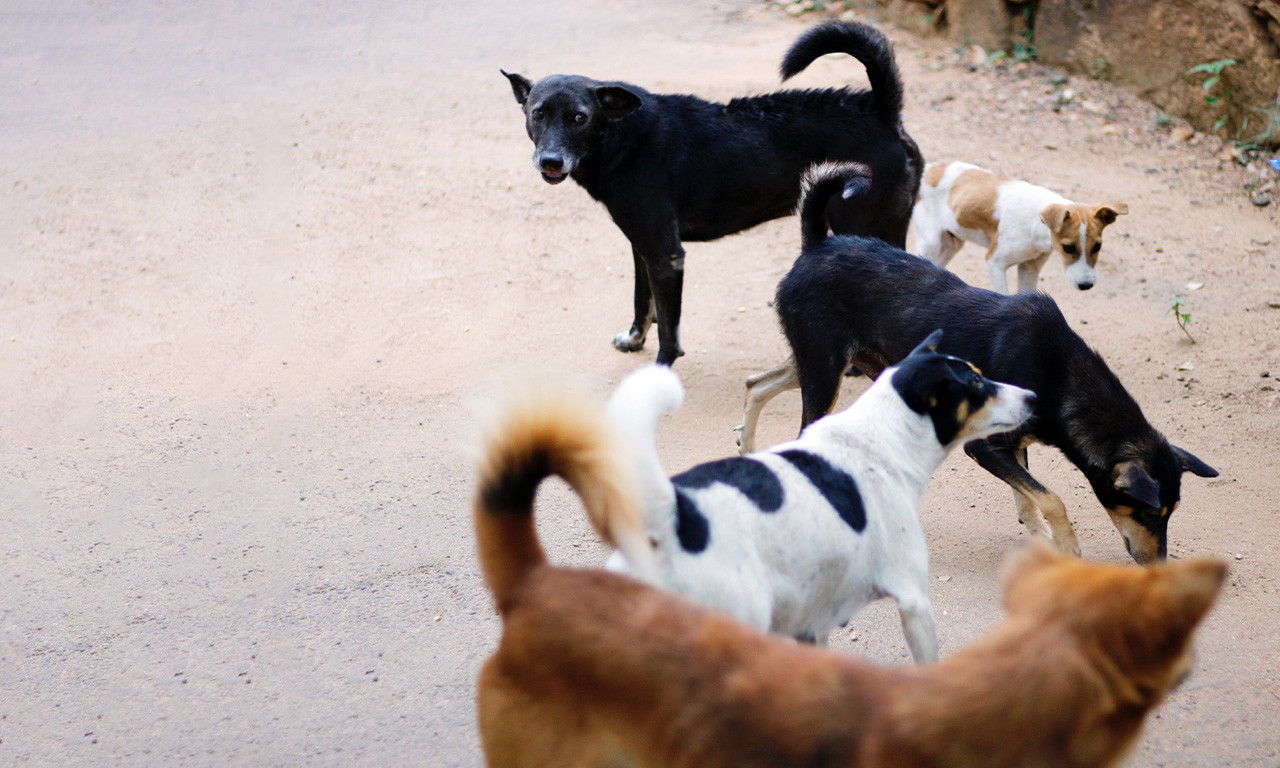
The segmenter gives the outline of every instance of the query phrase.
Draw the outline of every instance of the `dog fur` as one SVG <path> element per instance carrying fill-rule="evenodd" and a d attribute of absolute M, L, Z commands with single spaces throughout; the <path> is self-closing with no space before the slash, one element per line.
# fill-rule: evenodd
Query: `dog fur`
<path fill-rule="evenodd" d="M 1215 560 L 1176 561 L 1145 568 L 1087 563 L 1037 546 L 1018 554 L 1006 569 L 1004 604 L 1010 616 L 985 636 L 934 665 L 881 667 L 851 656 L 758 633 L 729 617 L 616 573 L 550 566 L 539 544 L 533 520 L 533 499 L 542 478 L 561 473 L 577 491 L 602 537 L 612 535 L 606 522 L 638 512 L 638 497 L 629 494 L 628 463 L 611 450 L 603 424 L 584 416 L 581 399 L 547 391 L 493 431 L 482 457 L 474 513 L 481 565 L 503 622 L 501 641 L 478 675 L 478 725 L 489 768 L 560 768 L 594 766 L 665 768 L 1096 768 L 1117 765 L 1136 741 L 1146 717 L 1191 670 L 1193 631 L 1210 608 L 1224 579 L 1225 565 Z"/>
<path fill-rule="evenodd" d="M 580 76 L 553 75 L 536 81 L 504 72 L 526 117 L 526 129 L 535 146 L 534 165 L 552 185 L 571 177 L 604 206 L 631 243 L 635 273 L 633 325 L 613 339 L 614 347 L 627 352 L 642 350 L 651 323 L 657 320 L 659 340 L 657 362 L 669 365 L 683 354 L 679 338 L 685 242 L 713 240 L 792 213 L 799 193 L 801 173 L 811 164 L 828 159 L 861 161 L 875 173 L 863 207 L 849 207 L 832 223 L 838 230 L 871 235 L 903 246 L 924 163 L 918 147 L 901 126 L 902 85 L 890 42 L 868 25 L 827 22 L 804 32 L 782 60 L 783 81 L 805 69 L 815 59 L 828 53 L 847 53 L 865 65 L 872 89 L 787 90 L 714 104 L 690 95 L 653 94 L 628 83 L 599 81 Z"/>
<path fill-rule="evenodd" d="M 1215 478 L 1218 472 L 1188 452 L 1173 445 L 1149 424 L 1139 407 L 1101 357 L 1070 329 L 1053 300 L 1043 293 L 1007 295 L 973 287 L 946 270 L 875 239 L 827 235 L 821 214 L 829 201 L 865 173 L 865 168 L 817 168 L 801 210 L 804 250 L 779 285 L 775 305 L 793 354 L 792 361 L 748 380 L 744 422 L 739 440 L 743 451 L 752 451 L 756 423 L 762 406 L 777 393 L 799 386 L 802 394 L 802 429 L 828 412 L 837 397 L 841 373 L 849 362 L 872 377 L 904 356 L 935 328 L 945 332 L 938 350 L 970 361 L 989 376 L 1036 392 L 1034 416 L 1021 428 L 966 444 L 965 452 L 1013 488 L 1020 521 L 1034 533 L 1049 536 L 1062 550 L 1079 554 L 1079 545 L 1061 499 L 1038 482 L 1027 470 L 1027 446 L 1035 441 L 1058 448 L 1086 476 L 1135 560 L 1142 564 L 1166 557 L 1168 520 L 1179 501 L 1182 472 Z"/>
<path fill-rule="evenodd" d="M 1062 257 L 1068 281 L 1079 290 L 1090 290 L 1097 281 L 1096 265 L 1102 246 L 1102 230 L 1129 210 L 1123 201 L 1079 205 L 1046 188 L 962 162 L 927 164 L 912 218 L 918 254 L 944 268 L 967 241 L 987 248 L 987 268 L 992 287 L 1002 293 L 1008 293 L 1007 270 L 1016 265 L 1018 292 L 1037 291 L 1039 272 L 1054 252 Z"/>
<path fill-rule="evenodd" d="M 980 377 L 966 361 L 936 353 L 937 333 L 885 374 L 848 409 L 810 426 L 797 440 L 758 454 L 703 463 L 669 479 L 659 461 L 653 432 L 659 415 L 678 406 L 683 390 L 671 369 L 655 365 L 638 370 L 620 383 L 609 402 L 609 414 L 633 453 L 643 496 L 644 522 L 659 573 L 656 584 L 733 615 L 753 628 L 819 643 L 873 599 L 885 596 L 895 599 L 912 656 L 918 663 L 937 660 L 938 642 L 928 595 L 928 553 L 917 510 L 927 482 L 952 447 L 966 441 L 1013 428 L 1030 416 L 1033 393 Z M 621 552 L 609 561 L 610 568 L 641 576 Z"/>

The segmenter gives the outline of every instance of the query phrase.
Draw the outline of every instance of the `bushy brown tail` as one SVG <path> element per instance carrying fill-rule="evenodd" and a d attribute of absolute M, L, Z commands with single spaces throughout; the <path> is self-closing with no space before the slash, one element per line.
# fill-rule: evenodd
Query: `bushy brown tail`
<path fill-rule="evenodd" d="M 640 494 L 625 452 L 620 450 L 597 402 L 566 390 L 545 388 L 509 399 L 484 441 L 474 512 L 479 557 L 485 578 L 501 613 L 530 572 L 547 562 L 538 540 L 533 515 L 533 502 L 539 483 L 553 474 L 564 478 L 580 497 L 593 527 L 606 542 L 621 549 L 631 563 L 648 563 L 653 559 L 641 523 Z"/>

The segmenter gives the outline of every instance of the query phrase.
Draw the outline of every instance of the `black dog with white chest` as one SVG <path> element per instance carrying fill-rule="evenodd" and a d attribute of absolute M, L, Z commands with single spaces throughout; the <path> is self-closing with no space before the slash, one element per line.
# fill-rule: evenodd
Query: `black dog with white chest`
<path fill-rule="evenodd" d="M 1027 446 L 1035 441 L 1056 447 L 1086 476 L 1136 561 L 1146 563 L 1166 557 L 1168 518 L 1179 503 L 1181 475 L 1185 470 L 1204 478 L 1219 474 L 1192 454 L 1172 444 L 1148 423 L 1140 408 L 1100 356 L 1070 329 L 1054 301 L 1043 293 L 1008 295 L 970 286 L 952 272 L 875 239 L 828 235 L 824 212 L 832 204 L 865 188 L 867 168 L 828 164 L 809 175 L 801 211 L 803 251 L 779 285 L 775 304 L 794 360 L 750 379 L 740 446 L 752 451 L 756 419 L 763 404 L 775 394 L 798 386 L 802 393 L 802 427 L 826 414 L 835 402 L 843 369 L 850 363 L 872 377 L 902 359 L 935 328 L 944 329 L 938 351 L 968 360 L 989 377 L 1034 391 L 1037 396 L 1032 417 L 1021 428 L 965 444 L 967 454 L 1014 489 L 1020 521 L 1033 532 L 1051 537 L 1060 549 L 1079 554 L 1079 545 L 1060 497 L 1040 484 L 1027 470 Z"/>
<path fill-rule="evenodd" d="M 631 243 L 635 269 L 634 322 L 612 342 L 621 351 L 639 351 L 655 318 L 659 337 L 658 363 L 670 365 L 683 353 L 679 339 L 685 241 L 710 241 L 794 212 L 803 171 L 814 163 L 830 160 L 856 161 L 871 167 L 873 182 L 858 207 L 843 206 L 832 222 L 838 231 L 876 236 L 902 247 L 924 164 L 919 149 L 901 126 L 902 85 L 890 42 L 868 25 L 829 22 L 805 31 L 784 57 L 780 71 L 785 81 L 826 53 L 847 53 L 865 65 L 872 89 L 790 90 L 714 103 L 689 95 L 652 94 L 628 83 L 598 81 L 580 76 L 554 75 L 536 81 L 504 72 L 525 115 L 527 132 L 535 144 L 534 163 L 548 184 L 572 178 L 605 207 Z"/>

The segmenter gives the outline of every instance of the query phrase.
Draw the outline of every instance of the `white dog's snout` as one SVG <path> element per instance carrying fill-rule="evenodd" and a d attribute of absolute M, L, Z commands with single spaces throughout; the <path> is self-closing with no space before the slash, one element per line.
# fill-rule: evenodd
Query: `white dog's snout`
<path fill-rule="evenodd" d="M 1020 424 L 1031 416 L 1037 396 L 1033 391 L 1013 385 L 1001 383 L 998 386 L 998 392 L 993 410 L 997 421 L 1015 424 Z"/>
<path fill-rule="evenodd" d="M 1066 276 L 1073 287 L 1080 288 L 1091 287 L 1097 283 L 1097 273 L 1096 268 L 1089 266 L 1085 260 L 1081 258 L 1069 266 L 1065 271 Z"/>

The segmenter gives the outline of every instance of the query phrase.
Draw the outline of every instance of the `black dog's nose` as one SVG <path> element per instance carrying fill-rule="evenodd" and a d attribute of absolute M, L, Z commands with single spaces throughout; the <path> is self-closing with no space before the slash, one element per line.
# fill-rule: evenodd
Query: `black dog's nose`
<path fill-rule="evenodd" d="M 540 166 L 543 171 L 558 173 L 562 171 L 564 164 L 563 160 L 560 156 L 554 155 L 544 155 L 540 157 Z"/>
<path fill-rule="evenodd" d="M 1028 407 L 1033 407 L 1037 400 L 1037 395 L 1033 392 L 1029 392 L 1027 396 L 1025 401 Z"/>
<path fill-rule="evenodd" d="M 1077 286 L 1079 290 L 1087 290 L 1091 289 L 1094 285 L 1094 283 L 1082 283 Z"/>

